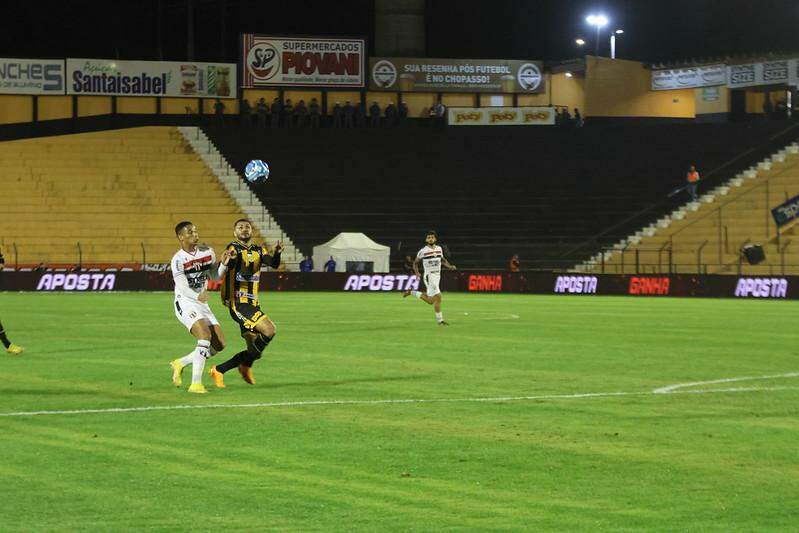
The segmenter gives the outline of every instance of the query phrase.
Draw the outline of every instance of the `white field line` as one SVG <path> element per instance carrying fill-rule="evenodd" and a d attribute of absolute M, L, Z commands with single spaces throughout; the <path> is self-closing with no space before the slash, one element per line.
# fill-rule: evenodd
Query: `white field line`
<path fill-rule="evenodd" d="M 362 406 L 396 404 L 472 403 L 484 402 L 488 403 L 599 398 L 633 396 L 641 396 L 689 394 L 707 394 L 799 390 L 799 386 L 780 386 L 778 387 L 741 387 L 721 389 L 707 389 L 675 390 L 668 392 L 645 391 L 635 392 L 608 392 L 522 396 L 457 398 L 420 399 L 345 400 L 318 400 L 271 402 L 240 404 L 212 404 L 148 406 L 120 408 L 59 410 L 28 411 L 0 413 L 0 418 L 17 417 L 28 417 L 48 415 L 68 415 L 145 412 L 152 411 L 171 411 L 205 409 L 245 409 L 316 406 Z M 754 379 L 768 379 L 766 376 Z M 784 378 L 789 375 L 779 375 Z"/>
<path fill-rule="evenodd" d="M 671 385 L 656 389 L 652 392 L 656 394 L 663 394 L 675 392 L 680 389 L 706 385 L 737 382 L 743 381 L 764 380 L 799 377 L 799 372 L 794 372 L 785 374 L 751 377 L 739 377 L 727 378 L 705 381 L 701 381 L 677 384 Z"/>

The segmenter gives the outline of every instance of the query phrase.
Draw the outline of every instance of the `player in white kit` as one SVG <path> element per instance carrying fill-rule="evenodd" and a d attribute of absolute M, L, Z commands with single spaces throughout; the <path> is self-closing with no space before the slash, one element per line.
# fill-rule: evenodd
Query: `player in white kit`
<path fill-rule="evenodd" d="M 202 383 L 202 373 L 207 359 L 224 348 L 224 336 L 218 321 L 208 305 L 207 287 L 209 278 L 215 280 L 220 279 L 220 269 L 230 259 L 227 251 L 223 255 L 221 264 L 217 263 L 214 251 L 210 247 L 199 245 L 199 236 L 196 228 L 190 221 L 183 221 L 176 226 L 175 231 L 182 248 L 176 252 L 171 261 L 171 268 L 175 284 L 174 310 L 177 318 L 197 340 L 196 348 L 184 357 L 173 360 L 170 364 L 173 371 L 173 383 L 179 388 L 182 384 L 182 371 L 185 366 L 192 365 L 192 382 L 188 391 L 194 393 L 207 393 Z"/>
<path fill-rule="evenodd" d="M 442 248 L 437 243 L 438 239 L 436 232 L 431 230 L 426 235 L 426 246 L 419 251 L 413 264 L 414 274 L 422 280 L 419 270 L 419 264 L 423 264 L 424 274 L 424 281 L 426 288 L 426 292 L 406 290 L 403 294 L 403 298 L 411 295 L 433 305 L 438 325 L 447 326 L 448 324 L 443 318 L 441 307 L 440 275 L 442 265 L 455 271 L 455 266 L 449 263 L 444 256 Z"/>

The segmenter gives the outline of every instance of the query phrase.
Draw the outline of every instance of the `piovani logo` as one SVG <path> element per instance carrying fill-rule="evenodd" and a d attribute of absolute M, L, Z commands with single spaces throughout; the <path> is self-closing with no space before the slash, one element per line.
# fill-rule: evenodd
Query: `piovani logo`
<path fill-rule="evenodd" d="M 541 84 L 543 78 L 539 67 L 533 63 L 526 63 L 521 65 L 517 74 L 517 80 L 520 86 L 526 91 L 532 92 L 536 90 Z"/>
<path fill-rule="evenodd" d="M 257 43 L 249 51 L 247 55 L 247 68 L 257 80 L 269 80 L 277 74 L 280 68 L 280 57 L 276 48 L 270 43 Z"/>
<path fill-rule="evenodd" d="M 381 88 L 388 88 L 393 86 L 397 80 L 397 71 L 395 65 L 389 61 L 385 60 L 381 60 L 374 64 L 372 71 L 372 78 L 377 86 Z"/>

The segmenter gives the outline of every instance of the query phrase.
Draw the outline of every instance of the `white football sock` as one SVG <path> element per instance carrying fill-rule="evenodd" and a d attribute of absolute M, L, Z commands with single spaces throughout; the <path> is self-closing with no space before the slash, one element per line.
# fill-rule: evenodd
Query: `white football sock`
<path fill-rule="evenodd" d="M 197 341 L 197 347 L 193 353 L 192 370 L 192 383 L 202 383 L 202 376 L 206 360 L 210 357 L 210 341 L 202 340 Z"/>
<path fill-rule="evenodd" d="M 191 352 L 179 360 L 180 364 L 184 367 L 190 365 L 193 361 L 193 357 L 196 350 L 196 349 Z"/>
<path fill-rule="evenodd" d="M 442 322 L 443 320 L 443 313 L 441 312 L 436 312 L 435 314 L 437 322 Z"/>
<path fill-rule="evenodd" d="M 417 298 L 421 299 L 421 296 L 423 294 L 419 291 L 411 291 L 411 295 Z"/>

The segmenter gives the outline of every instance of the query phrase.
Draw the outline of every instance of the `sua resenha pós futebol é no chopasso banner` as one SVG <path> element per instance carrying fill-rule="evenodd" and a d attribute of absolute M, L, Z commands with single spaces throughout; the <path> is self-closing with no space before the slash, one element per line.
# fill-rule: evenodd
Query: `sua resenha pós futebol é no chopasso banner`
<path fill-rule="evenodd" d="M 67 94 L 80 95 L 164 96 L 169 97 L 209 97 L 232 98 L 237 97 L 236 80 L 236 65 L 225 63 L 141 61 L 68 58 L 66 62 L 67 66 Z"/>
<path fill-rule="evenodd" d="M 542 62 L 530 60 L 453 59 L 429 58 L 378 58 L 370 58 L 370 89 L 406 92 L 480 92 L 537 94 L 546 92 L 546 83 Z"/>

